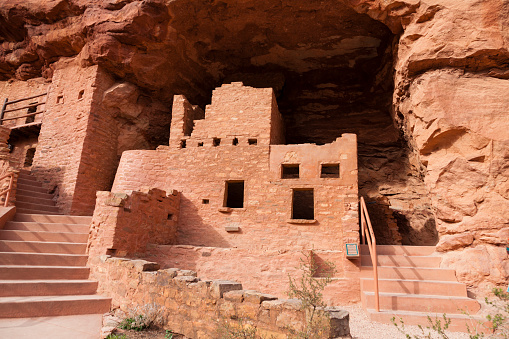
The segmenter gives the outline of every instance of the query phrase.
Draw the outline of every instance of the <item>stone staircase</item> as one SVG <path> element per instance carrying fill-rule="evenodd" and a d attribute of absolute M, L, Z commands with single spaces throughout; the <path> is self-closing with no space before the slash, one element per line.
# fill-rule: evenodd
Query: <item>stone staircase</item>
<path fill-rule="evenodd" d="M 86 246 L 91 217 L 62 215 L 54 204 L 52 197 L 27 171 L 22 171 L 18 179 L 16 208 L 17 212 L 13 220 L 6 223 L 5 227 L 0 230 L 0 318 L 19 318 L 93 314 L 101 314 L 109 311 L 111 299 L 96 295 L 97 282 L 88 280 L 90 270 L 86 266 L 87 261 Z"/>
<path fill-rule="evenodd" d="M 451 320 L 450 331 L 466 331 L 468 325 L 472 330 L 476 325 L 476 321 L 461 312 L 466 310 L 472 317 L 479 311 L 480 305 L 476 300 L 467 297 L 466 285 L 458 282 L 454 270 L 440 268 L 441 258 L 432 254 L 436 251 L 434 246 L 411 246 L 377 245 L 380 307 L 380 312 L 375 312 L 374 282 L 371 259 L 367 245 L 361 245 L 361 298 L 363 307 L 368 313 L 372 321 L 391 323 L 391 318 L 395 317 L 399 325 L 399 317 L 403 320 L 406 325 L 417 325 L 430 326 L 427 316 L 442 318 L 444 312 Z"/>

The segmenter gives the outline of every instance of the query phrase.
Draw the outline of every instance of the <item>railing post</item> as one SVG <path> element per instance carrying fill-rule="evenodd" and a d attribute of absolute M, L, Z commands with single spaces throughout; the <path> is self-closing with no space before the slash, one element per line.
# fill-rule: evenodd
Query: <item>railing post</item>
<path fill-rule="evenodd" d="M 8 102 L 8 98 L 5 98 L 0 114 L 0 125 L 4 124 L 3 123 L 3 121 L 5 110 L 7 106 Z"/>
<path fill-rule="evenodd" d="M 4 207 L 7 207 L 9 202 L 10 196 L 12 190 L 14 178 L 14 173 L 11 173 L 10 178 L 8 190 L 6 194 L 5 202 L 4 203 Z"/>

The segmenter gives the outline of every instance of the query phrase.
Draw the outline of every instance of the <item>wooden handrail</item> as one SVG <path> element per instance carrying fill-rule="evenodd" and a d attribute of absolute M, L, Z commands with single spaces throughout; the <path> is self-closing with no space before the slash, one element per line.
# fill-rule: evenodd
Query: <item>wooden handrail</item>
<path fill-rule="evenodd" d="M 361 197 L 360 200 L 361 232 L 361 240 L 364 245 L 367 242 L 370 253 L 373 268 L 374 280 L 375 307 L 376 312 L 380 312 L 379 299 L 379 291 L 378 272 L 377 268 L 378 264 L 376 246 L 376 240 L 366 205 L 363 197 Z"/>
<path fill-rule="evenodd" d="M 6 121 L 14 120 L 16 119 L 23 118 L 31 116 L 33 116 L 44 113 L 45 112 L 44 110 L 42 111 L 31 113 L 24 115 L 9 118 L 5 118 L 0 120 L 1 122 Z"/>
<path fill-rule="evenodd" d="M 0 193 L 0 197 L 4 195 L 5 195 L 5 198 L 4 207 L 7 207 L 8 205 L 9 200 L 11 192 L 13 189 L 13 185 L 15 177 L 18 173 L 19 172 L 10 172 L 4 175 L 5 176 L 0 177 L 0 180 L 10 177 L 9 184 L 8 188 L 1 192 Z"/>
<path fill-rule="evenodd" d="M 8 110 L 4 110 L 4 113 L 12 112 L 20 110 L 27 109 L 29 108 L 38 106 L 46 104 L 46 102 L 39 102 L 41 103 L 36 103 L 21 107 L 17 108 L 10 109 Z"/>

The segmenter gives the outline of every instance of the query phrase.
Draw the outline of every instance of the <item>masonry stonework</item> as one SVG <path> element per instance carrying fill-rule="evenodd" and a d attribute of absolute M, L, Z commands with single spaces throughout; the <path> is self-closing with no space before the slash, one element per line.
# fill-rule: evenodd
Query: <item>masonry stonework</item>
<path fill-rule="evenodd" d="M 220 278 L 226 274 L 229 278 L 241 277 L 248 288 L 263 287 L 270 281 L 269 292 L 282 296 L 287 288 L 287 270 L 297 274 L 297 267 L 303 251 L 313 249 L 322 260 L 332 260 L 336 265 L 335 280 L 329 289 L 343 292 L 327 294 L 327 301 L 356 302 L 359 298 L 358 282 L 359 262 L 347 259 L 344 249 L 346 243 L 359 244 L 358 224 L 356 135 L 346 133 L 331 144 L 277 145 L 282 142 L 281 119 L 271 89 L 255 89 L 235 83 L 223 86 L 214 92 L 212 103 L 205 111 L 205 119 L 197 120 L 191 134 L 186 140 L 185 147 L 175 145 L 161 146 L 155 151 L 128 151 L 123 153 L 111 192 L 125 192 L 146 187 L 154 187 L 165 190 L 175 189 L 182 192 L 178 225 L 177 244 L 186 246 L 161 246 L 150 250 L 150 256 L 165 264 L 197 270 L 202 275 L 202 268 L 209 278 Z M 310 191 L 312 216 L 304 218 L 294 217 L 294 210 L 303 207 L 296 205 L 295 199 L 300 191 Z M 228 206 L 230 183 L 243 183 L 239 206 Z M 286 165 L 298 168 L 298 177 L 285 178 L 283 172 Z M 327 165 L 337 168 L 337 175 L 330 177 L 321 173 Z M 276 252 L 287 255 L 278 258 L 279 266 L 266 263 L 277 256 Z M 244 274 L 240 263 L 250 264 L 249 274 Z M 175 101 L 177 108 L 182 107 L 182 97 Z M 214 256 L 209 251 L 205 248 L 217 249 Z M 242 104 L 246 99 L 250 105 Z M 181 123 L 179 128 L 187 128 Z"/>

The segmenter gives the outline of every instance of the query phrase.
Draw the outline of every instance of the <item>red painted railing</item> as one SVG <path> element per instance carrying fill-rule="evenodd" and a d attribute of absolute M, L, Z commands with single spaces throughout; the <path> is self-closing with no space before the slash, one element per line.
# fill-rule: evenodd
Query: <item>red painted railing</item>
<path fill-rule="evenodd" d="M 361 197 L 360 200 L 361 229 L 361 240 L 364 245 L 367 242 L 371 258 L 373 268 L 374 282 L 375 306 L 376 313 L 380 311 L 379 300 L 379 292 L 378 273 L 377 266 L 378 264 L 376 246 L 376 241 L 371 222 L 369 216 L 367 208 L 363 197 Z"/>

